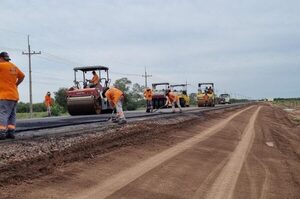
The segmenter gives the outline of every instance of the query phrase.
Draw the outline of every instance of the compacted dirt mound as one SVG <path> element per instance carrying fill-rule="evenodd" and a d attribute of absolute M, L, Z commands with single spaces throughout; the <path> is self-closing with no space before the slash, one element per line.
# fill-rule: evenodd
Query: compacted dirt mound
<path fill-rule="evenodd" d="M 5 156 L 1 166 L 0 176 L 2 181 L 1 193 L 0 198 L 11 199 L 53 199 L 68 198 L 72 199 L 109 198 L 177 198 L 187 199 L 192 198 L 252 198 L 300 198 L 300 127 L 290 121 L 287 113 L 279 108 L 264 104 L 260 104 L 229 111 L 216 111 L 198 115 L 181 115 L 177 117 L 132 123 L 121 127 L 111 127 L 106 130 L 87 133 L 82 135 L 60 136 L 19 141 L 1 146 L 16 152 L 14 156 L 9 153 L 0 152 Z M 24 156 L 19 155 L 23 152 Z"/>
<path fill-rule="evenodd" d="M 173 130 L 186 128 L 197 122 L 207 120 L 212 117 L 219 118 L 218 114 L 224 111 L 213 111 L 213 112 L 197 115 L 182 115 L 175 117 L 156 120 L 152 119 L 148 121 L 134 122 L 124 126 L 120 126 L 116 125 L 100 131 L 94 130 L 83 134 L 67 135 L 62 136 L 58 135 L 22 140 L 18 140 L 14 142 L 1 143 L 0 148 L 0 187 L 9 184 L 15 184 L 25 180 L 29 180 L 41 176 L 52 173 L 54 169 L 62 166 L 68 163 L 85 159 L 93 158 L 97 155 L 106 153 L 127 145 L 141 144 L 155 138 L 157 134 L 163 134 Z M 229 114 L 232 110 L 226 110 Z"/>

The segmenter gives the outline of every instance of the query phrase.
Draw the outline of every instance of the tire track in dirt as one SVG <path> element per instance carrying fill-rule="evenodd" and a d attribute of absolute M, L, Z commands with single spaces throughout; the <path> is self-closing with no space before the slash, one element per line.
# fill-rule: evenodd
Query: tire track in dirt
<path fill-rule="evenodd" d="M 149 171 L 155 168 L 161 164 L 177 155 L 186 150 L 192 147 L 196 144 L 208 138 L 218 132 L 222 129 L 234 118 L 245 111 L 254 107 L 252 106 L 244 109 L 236 113 L 221 121 L 216 125 L 208 129 L 201 132 L 195 136 L 184 141 L 156 155 L 144 161 L 139 163 L 132 167 L 122 171 L 116 174 L 110 178 L 100 184 L 96 185 L 93 187 L 78 194 L 74 195 L 68 198 L 77 199 L 88 199 L 95 198 L 100 199 L 105 198 L 109 196 L 123 187 L 127 185 L 143 175 Z"/>
<path fill-rule="evenodd" d="M 262 107 L 258 107 L 254 114 L 251 117 L 248 124 L 245 129 L 241 140 L 235 150 L 231 155 L 229 160 L 220 173 L 216 179 L 208 193 L 206 198 L 211 199 L 227 199 L 232 198 L 239 175 L 245 160 L 252 145 L 255 137 L 255 132 L 254 127 L 255 121 L 261 108 Z M 194 195 L 194 198 L 200 198 L 201 196 Z"/>

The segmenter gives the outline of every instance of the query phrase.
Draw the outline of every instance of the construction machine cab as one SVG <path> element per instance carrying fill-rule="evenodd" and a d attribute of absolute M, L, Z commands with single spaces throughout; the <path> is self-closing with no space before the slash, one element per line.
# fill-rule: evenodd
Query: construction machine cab
<path fill-rule="evenodd" d="M 103 112 L 111 112 L 112 109 L 106 99 L 103 99 L 101 94 L 105 88 L 109 86 L 110 82 L 108 70 L 110 68 L 103 66 L 86 66 L 84 67 L 76 67 L 72 70 L 74 70 L 74 86 L 70 88 L 67 92 L 67 105 L 68 111 L 70 115 L 80 115 L 95 114 L 99 114 Z M 89 81 L 86 77 L 88 72 L 92 72 L 92 70 L 96 72 L 99 78 L 99 82 L 93 87 L 88 86 Z M 77 76 L 77 72 L 82 72 L 82 77 Z"/>
<path fill-rule="evenodd" d="M 74 70 L 74 81 L 75 87 L 79 89 L 82 88 L 87 88 L 88 86 L 89 79 L 87 79 L 87 73 L 90 72 L 95 71 L 99 77 L 99 81 L 97 85 L 95 86 L 98 87 L 101 91 L 101 88 L 105 87 L 109 87 L 108 86 L 110 82 L 108 70 L 109 70 L 108 67 L 102 66 L 89 66 L 85 67 L 76 67 L 72 70 Z M 80 71 L 82 72 L 82 78 L 78 78 L 77 76 L 77 72 Z M 92 75 L 91 73 L 90 75 Z"/>
<path fill-rule="evenodd" d="M 172 91 L 177 95 L 179 96 L 180 101 L 180 105 L 183 107 L 189 107 L 190 103 L 190 99 L 187 93 L 187 84 L 173 84 L 175 85 L 170 85 L 170 87 L 171 91 Z"/>

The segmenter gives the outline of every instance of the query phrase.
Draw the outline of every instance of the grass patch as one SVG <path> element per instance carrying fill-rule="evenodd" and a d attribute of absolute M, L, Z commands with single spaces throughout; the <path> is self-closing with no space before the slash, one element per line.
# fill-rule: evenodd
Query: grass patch
<path fill-rule="evenodd" d="M 33 111 L 32 118 L 40 118 L 47 117 L 47 112 L 34 112 Z M 29 119 L 30 117 L 30 113 L 17 113 L 17 119 Z"/>
<path fill-rule="evenodd" d="M 288 108 L 292 108 L 297 109 L 295 108 L 300 108 L 300 100 L 292 100 L 286 99 L 284 100 L 277 100 L 273 102 L 273 104 Z"/>

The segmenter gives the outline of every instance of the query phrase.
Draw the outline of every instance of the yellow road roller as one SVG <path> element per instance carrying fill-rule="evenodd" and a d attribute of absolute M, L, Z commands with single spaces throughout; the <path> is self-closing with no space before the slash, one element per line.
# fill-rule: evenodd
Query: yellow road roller
<path fill-rule="evenodd" d="M 171 91 L 175 93 L 178 97 L 179 95 L 180 103 L 181 107 L 189 107 L 190 105 L 190 99 L 187 93 L 187 84 L 173 84 L 175 85 L 170 85 L 170 87 Z"/>
<path fill-rule="evenodd" d="M 198 86 L 198 90 L 197 99 L 198 107 L 214 107 L 215 105 L 215 99 L 216 101 L 215 92 L 214 83 L 199 83 Z"/>

